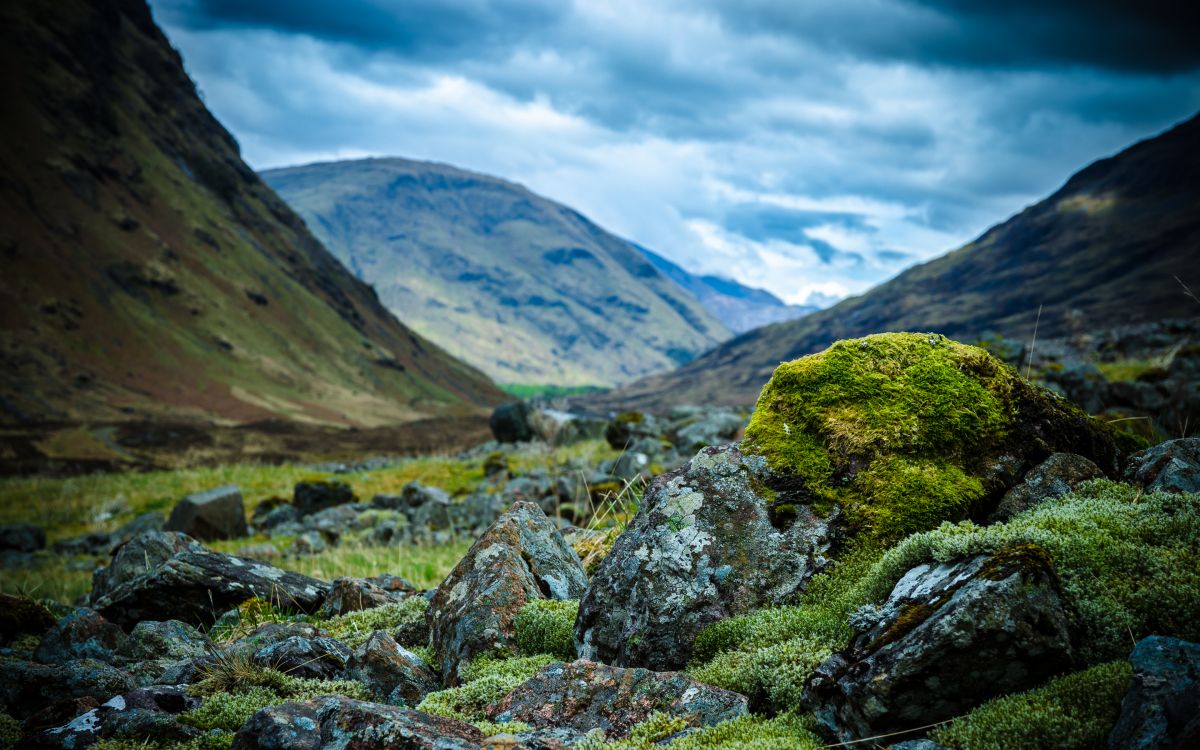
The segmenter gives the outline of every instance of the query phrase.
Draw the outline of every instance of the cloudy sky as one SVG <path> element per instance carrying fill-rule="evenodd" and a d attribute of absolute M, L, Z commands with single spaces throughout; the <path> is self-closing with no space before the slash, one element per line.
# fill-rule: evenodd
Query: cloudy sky
<path fill-rule="evenodd" d="M 391 155 L 438 161 L 511 179 L 581 211 L 603 226 L 685 265 L 769 289 L 789 301 L 859 292 L 914 263 L 943 253 L 1053 190 L 1078 168 L 1200 111 L 1200 29 L 1180 1 L 1089 0 L 554 0 L 150 0 L 211 110 L 240 140 L 245 158 L 257 169 L 323 160 Z"/>

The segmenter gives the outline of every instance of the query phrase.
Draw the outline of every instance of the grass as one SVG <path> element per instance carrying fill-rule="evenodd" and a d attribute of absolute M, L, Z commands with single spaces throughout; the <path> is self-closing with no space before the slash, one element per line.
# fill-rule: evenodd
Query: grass
<path fill-rule="evenodd" d="M 500 389 L 517 398 L 526 399 L 540 396 L 550 398 L 573 396 L 607 391 L 607 387 L 595 385 L 567 386 L 544 384 L 529 384 L 511 383 L 509 384 L 500 384 Z"/>

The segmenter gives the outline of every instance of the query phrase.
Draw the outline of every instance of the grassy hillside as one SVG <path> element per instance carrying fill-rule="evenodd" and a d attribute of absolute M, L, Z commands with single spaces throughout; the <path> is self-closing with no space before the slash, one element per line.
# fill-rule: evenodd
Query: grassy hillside
<path fill-rule="evenodd" d="M 572 386 L 618 384 L 683 364 L 729 336 L 729 330 L 688 293 L 658 271 L 635 246 L 604 231 L 579 214 L 512 183 L 443 165 L 397 159 L 371 159 L 320 164 L 269 171 L 262 176 L 304 217 L 316 235 L 354 271 L 377 288 L 384 303 L 407 324 L 502 383 Z"/>
<path fill-rule="evenodd" d="M 991 229 L 964 247 L 907 271 L 868 292 L 801 319 L 760 328 L 725 343 L 675 372 L 642 380 L 614 393 L 591 397 L 593 406 L 634 405 L 653 409 L 675 403 L 753 404 L 760 388 L 778 363 L 823 349 L 836 340 L 889 331 L 933 331 L 966 341 L 993 333 L 1028 340 L 1036 324 L 1041 338 L 1167 318 L 1193 318 L 1200 314 L 1200 305 L 1184 288 L 1200 293 L 1200 116 L 1165 133 L 1132 146 L 1115 157 L 1097 161 L 1072 177 L 1058 192 Z"/>
<path fill-rule="evenodd" d="M 397 323 L 375 296 L 316 241 L 298 217 L 241 161 L 237 144 L 204 107 L 173 49 L 156 26 L 144 0 L 66 0 L 54 4 L 17 0 L 0 8 L 0 85 L 4 138 L 0 144 L 0 346 L 0 420 L 8 424 L 52 420 L 210 419 L 229 424 L 271 419 L 330 425 L 378 425 L 449 413 L 470 413 L 504 398 L 487 378 Z"/>

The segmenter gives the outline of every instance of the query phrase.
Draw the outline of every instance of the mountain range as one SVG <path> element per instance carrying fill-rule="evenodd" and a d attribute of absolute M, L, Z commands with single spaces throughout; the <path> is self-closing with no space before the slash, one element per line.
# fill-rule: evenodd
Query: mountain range
<path fill-rule="evenodd" d="M 759 328 L 732 339 L 673 372 L 641 380 L 618 391 L 583 399 L 590 408 L 662 408 L 677 403 L 751 405 L 778 363 L 825 349 L 832 341 L 886 331 L 933 331 L 968 342 L 995 335 L 1029 341 L 1035 335 L 1051 337 L 1143 322 L 1200 316 L 1200 116 L 1196 116 L 1157 136 L 1135 144 L 1115 156 L 1096 161 L 1071 177 L 1059 190 L 949 254 L 910 269 L 867 292 L 800 319 Z"/>
<path fill-rule="evenodd" d="M 261 175 L 307 222 L 317 236 L 350 268 L 377 289 L 382 300 L 401 320 L 501 383 L 610 386 L 681 365 L 731 336 L 729 329 L 693 296 L 661 272 L 636 246 L 602 229 L 582 215 L 511 182 L 442 164 L 388 158 L 324 163 L 266 171 Z"/>
<path fill-rule="evenodd" d="M 0 417 L 5 425 L 52 420 L 202 419 L 227 424 L 272 420 L 343 426 L 393 424 L 435 415 L 476 414 L 505 398 L 487 377 L 397 321 L 368 286 L 344 268 L 307 230 L 302 220 L 241 160 L 236 142 L 204 107 L 176 52 L 155 24 L 144 0 L 38 2 L 21 0 L 0 8 L 0 101 L 4 101 L 0 178 Z M 699 349 L 702 337 L 684 342 Z"/>

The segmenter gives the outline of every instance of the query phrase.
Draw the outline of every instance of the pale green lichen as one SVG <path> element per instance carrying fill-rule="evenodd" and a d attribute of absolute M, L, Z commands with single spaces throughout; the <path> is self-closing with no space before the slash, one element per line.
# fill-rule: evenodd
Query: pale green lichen
<path fill-rule="evenodd" d="M 628 738 L 608 741 L 601 730 L 594 730 L 575 746 L 575 750 L 657 750 L 662 747 L 677 750 L 817 750 L 824 745 L 815 733 L 815 722 L 809 717 L 800 717 L 792 713 L 784 713 L 769 719 L 754 715 L 743 716 L 692 732 L 673 740 L 669 740 L 688 726 L 686 721 L 661 713 L 655 713 L 633 728 Z"/>
<path fill-rule="evenodd" d="M 351 648 L 356 648 L 364 643 L 375 630 L 392 631 L 403 626 L 418 623 L 424 620 L 428 602 L 423 596 L 413 595 L 400 602 L 388 604 L 379 607 L 351 612 L 331 618 L 320 625 L 333 637 L 343 642 Z"/>
<path fill-rule="evenodd" d="M 573 636 L 574 623 L 579 609 L 579 600 L 560 600 L 537 599 L 529 602 L 519 611 L 514 620 L 515 642 L 520 652 L 526 655 L 549 654 L 566 661 L 575 659 Z"/>
<path fill-rule="evenodd" d="M 471 661 L 462 671 L 463 684 L 456 687 L 429 693 L 417 707 L 419 711 L 468 722 L 487 721 L 486 709 L 497 702 L 519 685 L 535 675 L 543 668 L 556 660 L 552 655 L 540 655 L 499 659 L 480 657 Z"/>
<path fill-rule="evenodd" d="M 931 735 L 935 741 L 953 750 L 1023 750 L 1027 748 L 1042 748 L 1046 750 L 1082 750 L 1103 746 L 1118 717 L 1122 698 L 1127 691 L 1132 672 L 1128 662 L 1116 661 L 1099 665 L 1081 672 L 1054 679 L 1044 686 L 1027 692 L 997 698 L 978 707 L 965 716 L 934 730 Z"/>

